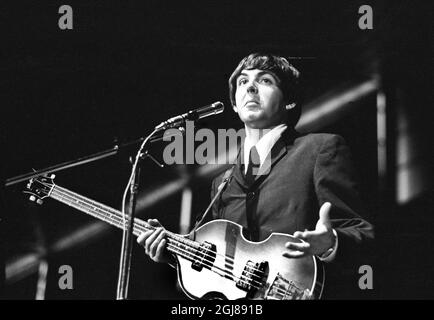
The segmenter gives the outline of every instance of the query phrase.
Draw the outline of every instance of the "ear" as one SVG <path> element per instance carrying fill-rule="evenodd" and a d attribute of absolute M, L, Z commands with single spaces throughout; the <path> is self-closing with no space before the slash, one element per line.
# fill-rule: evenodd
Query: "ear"
<path fill-rule="evenodd" d="M 237 107 L 234 105 L 232 105 L 233 111 L 236 113 L 238 113 Z"/>

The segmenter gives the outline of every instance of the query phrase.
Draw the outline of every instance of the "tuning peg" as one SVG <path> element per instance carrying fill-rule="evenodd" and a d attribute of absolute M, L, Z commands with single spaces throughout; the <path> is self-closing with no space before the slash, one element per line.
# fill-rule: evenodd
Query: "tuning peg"
<path fill-rule="evenodd" d="M 56 178 L 55 177 L 55 174 L 51 174 L 50 177 L 52 179 Z"/>
<path fill-rule="evenodd" d="M 36 202 L 38 205 L 42 205 L 43 204 L 43 200 L 41 199 L 37 199 Z"/>

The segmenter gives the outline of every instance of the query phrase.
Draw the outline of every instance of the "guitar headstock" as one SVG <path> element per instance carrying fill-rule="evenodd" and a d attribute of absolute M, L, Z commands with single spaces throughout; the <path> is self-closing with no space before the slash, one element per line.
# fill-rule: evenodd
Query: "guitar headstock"
<path fill-rule="evenodd" d="M 42 204 L 44 198 L 49 197 L 50 194 L 55 185 L 54 182 L 55 175 L 51 174 L 50 176 L 45 175 L 34 178 L 30 180 L 27 185 L 27 190 L 22 192 L 30 194 L 29 200 L 37 203 L 38 204 Z"/>

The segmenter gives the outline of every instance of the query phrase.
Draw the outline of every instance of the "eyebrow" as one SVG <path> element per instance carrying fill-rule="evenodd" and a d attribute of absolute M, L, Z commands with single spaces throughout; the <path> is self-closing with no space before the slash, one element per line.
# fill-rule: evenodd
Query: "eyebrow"
<path fill-rule="evenodd" d="M 257 76 L 261 76 L 265 74 L 269 74 L 269 75 L 273 76 L 273 77 L 276 81 L 280 83 L 280 79 L 273 72 L 265 70 L 262 70 L 257 73 Z M 248 76 L 248 74 L 243 71 L 237 76 L 239 77 L 235 78 L 238 80 L 240 76 Z"/>

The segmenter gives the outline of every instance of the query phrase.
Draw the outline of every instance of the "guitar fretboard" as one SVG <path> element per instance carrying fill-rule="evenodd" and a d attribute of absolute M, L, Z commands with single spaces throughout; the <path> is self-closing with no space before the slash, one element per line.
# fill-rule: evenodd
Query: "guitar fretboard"
<path fill-rule="evenodd" d="M 108 223 L 120 229 L 125 230 L 128 224 L 128 217 L 123 218 L 123 213 L 120 211 L 93 200 L 54 184 L 48 196 L 56 200 L 90 215 L 98 219 Z M 192 240 L 183 237 L 172 232 L 166 231 L 168 243 L 167 249 L 171 252 L 191 261 L 195 261 L 200 244 Z M 143 232 L 147 230 L 155 230 L 155 227 L 138 218 L 134 218 L 133 233 L 135 236 L 139 236 Z"/>

